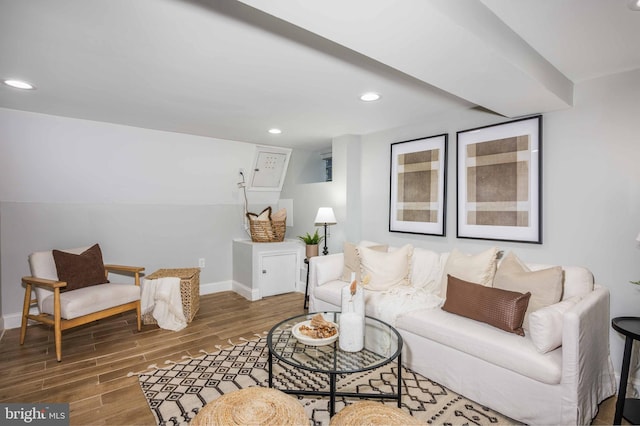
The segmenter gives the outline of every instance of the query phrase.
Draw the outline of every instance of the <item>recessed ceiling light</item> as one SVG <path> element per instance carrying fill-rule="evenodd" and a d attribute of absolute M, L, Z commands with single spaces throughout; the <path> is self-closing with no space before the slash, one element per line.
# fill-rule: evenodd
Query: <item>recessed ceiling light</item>
<path fill-rule="evenodd" d="M 31 90 L 35 88 L 33 85 L 25 81 L 13 79 L 7 79 L 2 82 L 7 85 L 14 88 L 22 89 L 27 90 Z"/>
<path fill-rule="evenodd" d="M 362 94 L 360 97 L 361 100 L 367 102 L 375 101 L 379 100 L 381 96 L 377 93 L 373 92 L 369 92 Z"/>
<path fill-rule="evenodd" d="M 272 134 L 279 134 L 283 132 L 280 129 L 276 128 L 272 128 L 271 130 L 270 128 L 268 132 Z"/>
<path fill-rule="evenodd" d="M 629 0 L 628 3 L 628 8 L 634 11 L 640 11 L 640 0 Z"/>

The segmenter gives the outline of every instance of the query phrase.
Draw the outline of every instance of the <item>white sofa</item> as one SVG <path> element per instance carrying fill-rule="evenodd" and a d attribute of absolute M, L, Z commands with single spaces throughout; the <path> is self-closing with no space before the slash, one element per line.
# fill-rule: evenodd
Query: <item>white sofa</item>
<path fill-rule="evenodd" d="M 474 320 L 447 312 L 439 308 L 421 308 L 410 304 L 391 320 L 404 339 L 403 359 L 405 366 L 468 398 L 521 422 L 538 425 L 577 424 L 589 424 L 597 412 L 599 403 L 615 393 L 615 379 L 609 352 L 609 292 L 607 288 L 595 284 L 591 273 L 583 267 L 563 267 L 563 299 L 580 300 L 558 318 L 561 323 L 561 347 L 542 354 L 534 344 L 528 332 L 522 337 Z M 309 312 L 340 311 L 341 289 L 349 283 L 341 280 L 345 261 L 343 253 L 311 258 L 309 265 Z M 418 284 L 432 291 L 438 286 L 449 254 L 414 247 L 410 272 L 410 285 Z M 380 292 L 365 291 L 366 314 L 380 317 Z M 541 270 L 549 266 L 526 264 L 532 270 Z"/>

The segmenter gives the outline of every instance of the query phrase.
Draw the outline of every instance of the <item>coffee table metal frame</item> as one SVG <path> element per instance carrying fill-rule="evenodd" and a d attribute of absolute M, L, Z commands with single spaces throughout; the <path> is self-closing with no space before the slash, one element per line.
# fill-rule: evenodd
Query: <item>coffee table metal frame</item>
<path fill-rule="evenodd" d="M 273 389 L 273 355 L 282 362 L 291 366 L 316 373 L 329 375 L 329 391 L 297 389 L 279 389 L 285 393 L 299 395 L 330 396 L 329 405 L 330 416 L 335 415 L 335 400 L 336 396 L 383 399 L 392 399 L 397 400 L 397 407 L 401 408 L 402 382 L 402 353 L 403 341 L 401 336 L 395 328 L 385 322 L 369 316 L 365 316 L 365 328 L 375 326 L 381 327 L 396 339 L 397 345 L 395 352 L 390 355 L 384 355 L 376 354 L 381 358 L 377 362 L 358 365 L 357 361 L 359 352 L 351 353 L 340 350 L 338 340 L 321 348 L 332 357 L 332 368 L 314 367 L 297 362 L 294 358 L 285 357 L 276 348 L 274 343 L 283 338 L 294 341 L 303 352 L 312 351 L 318 351 L 316 346 L 308 346 L 296 341 L 291 332 L 292 327 L 296 324 L 309 319 L 317 313 L 312 313 L 289 318 L 275 325 L 269 332 L 267 337 L 268 357 L 268 386 Z M 376 369 L 397 359 L 398 364 L 397 385 L 397 393 L 374 393 L 340 392 L 336 390 L 336 376 L 341 375 Z M 339 355 L 342 359 L 352 357 L 355 363 L 349 368 L 339 368 L 338 361 Z M 323 312 L 324 319 L 339 323 L 339 312 Z M 278 333 L 275 337 L 274 342 L 274 333 Z M 365 340 L 365 351 L 367 346 Z"/>

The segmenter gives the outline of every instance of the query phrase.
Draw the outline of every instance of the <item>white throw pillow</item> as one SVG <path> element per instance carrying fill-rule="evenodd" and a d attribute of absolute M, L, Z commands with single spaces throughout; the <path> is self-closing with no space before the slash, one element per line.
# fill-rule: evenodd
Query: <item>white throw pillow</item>
<path fill-rule="evenodd" d="M 357 251 L 361 262 L 361 275 L 363 278 L 368 275 L 370 279 L 365 288 L 372 291 L 384 291 L 398 285 L 408 285 L 411 262 L 413 251 L 413 245 L 405 245 L 399 249 L 391 252 L 381 252 L 365 247 L 357 247 Z"/>
<path fill-rule="evenodd" d="M 446 262 L 441 281 L 440 297 L 446 298 L 448 280 L 446 275 L 451 275 L 462 280 L 487 286 L 492 286 L 493 280 L 497 265 L 498 248 L 494 247 L 474 255 L 465 254 L 454 248 L 451 252 Z"/>
<path fill-rule="evenodd" d="M 351 283 L 352 279 L 352 274 L 355 274 L 355 279 L 357 282 L 361 282 L 360 269 L 361 271 L 359 255 L 356 250 L 356 245 L 349 242 L 344 242 L 343 247 L 344 266 L 341 280 L 347 282 Z M 388 250 L 388 246 L 379 244 L 367 245 L 367 243 L 363 244 L 359 245 L 366 247 L 373 249 L 373 250 L 386 252 Z"/>
<path fill-rule="evenodd" d="M 440 290 L 441 264 L 441 254 L 434 251 L 415 247 L 413 253 L 410 281 L 412 286 L 416 288 L 422 288 L 429 293 L 438 295 Z"/>
<path fill-rule="evenodd" d="M 541 353 L 546 353 L 555 349 L 562 345 L 563 315 L 580 301 L 581 297 L 577 296 L 537 310 L 529 315 L 529 334 L 537 350 Z"/>

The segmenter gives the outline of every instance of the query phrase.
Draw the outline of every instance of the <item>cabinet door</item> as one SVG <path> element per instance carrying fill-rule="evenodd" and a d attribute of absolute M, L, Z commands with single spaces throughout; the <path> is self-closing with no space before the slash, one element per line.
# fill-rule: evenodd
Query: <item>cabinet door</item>
<path fill-rule="evenodd" d="M 260 292 L 262 297 L 295 291 L 296 289 L 296 273 L 297 253 L 291 253 L 268 254 L 262 254 L 260 257 Z"/>

